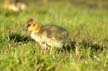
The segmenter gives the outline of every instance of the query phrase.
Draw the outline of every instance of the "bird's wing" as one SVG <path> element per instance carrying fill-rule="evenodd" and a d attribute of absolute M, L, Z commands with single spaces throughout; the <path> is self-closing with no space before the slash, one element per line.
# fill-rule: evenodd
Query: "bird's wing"
<path fill-rule="evenodd" d="M 42 29 L 43 33 L 46 33 L 47 37 L 52 39 L 59 40 L 63 40 L 68 36 L 68 32 L 63 28 L 55 25 L 45 25 L 41 27 L 43 28 Z"/>

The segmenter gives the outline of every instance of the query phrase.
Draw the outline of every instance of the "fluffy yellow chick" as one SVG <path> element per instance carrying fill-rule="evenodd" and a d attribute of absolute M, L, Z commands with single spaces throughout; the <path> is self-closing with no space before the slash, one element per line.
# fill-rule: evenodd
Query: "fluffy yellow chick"
<path fill-rule="evenodd" d="M 20 12 L 21 11 L 26 10 L 27 6 L 25 3 L 19 2 L 13 2 L 12 4 L 10 0 L 4 0 L 3 7 L 5 9 L 11 10 L 16 12 Z"/>
<path fill-rule="evenodd" d="M 26 29 L 31 32 L 31 38 L 35 40 L 35 41 L 39 43 L 39 44 L 42 48 L 46 48 L 50 46 L 51 47 L 62 48 L 66 43 L 68 39 L 69 35 L 68 31 L 64 28 L 56 25 L 48 24 L 41 26 L 37 20 L 32 18 L 28 20 L 26 24 Z"/>

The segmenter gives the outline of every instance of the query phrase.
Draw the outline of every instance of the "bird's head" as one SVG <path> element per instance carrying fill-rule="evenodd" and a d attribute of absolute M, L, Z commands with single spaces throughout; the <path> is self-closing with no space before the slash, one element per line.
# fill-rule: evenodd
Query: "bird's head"
<path fill-rule="evenodd" d="M 25 27 L 27 31 L 34 31 L 39 32 L 41 28 L 40 29 L 39 23 L 37 19 L 30 18 L 26 23 L 26 26 Z"/>

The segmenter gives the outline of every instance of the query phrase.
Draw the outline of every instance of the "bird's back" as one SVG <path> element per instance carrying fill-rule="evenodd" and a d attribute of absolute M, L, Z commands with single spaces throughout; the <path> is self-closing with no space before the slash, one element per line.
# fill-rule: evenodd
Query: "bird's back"
<path fill-rule="evenodd" d="M 43 26 L 42 27 L 42 33 L 46 33 L 47 37 L 53 39 L 61 41 L 63 41 L 67 39 L 69 35 L 68 31 L 62 27 L 50 24 L 48 24 Z"/>

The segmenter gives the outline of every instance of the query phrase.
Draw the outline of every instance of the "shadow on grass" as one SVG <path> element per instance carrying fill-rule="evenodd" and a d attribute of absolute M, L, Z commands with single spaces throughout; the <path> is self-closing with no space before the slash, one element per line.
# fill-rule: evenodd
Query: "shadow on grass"
<path fill-rule="evenodd" d="M 64 47 L 64 50 L 68 51 L 69 53 L 71 50 L 74 51 L 78 48 L 79 49 L 83 49 L 81 48 L 86 49 L 90 49 L 92 51 L 97 51 L 95 52 L 100 51 L 108 50 L 108 48 L 107 44 L 105 45 L 106 44 L 101 45 L 100 43 L 93 43 L 93 40 L 89 41 L 90 40 L 83 40 L 79 43 L 78 41 L 72 40 Z M 108 41 L 103 40 L 103 43 L 108 43 Z"/>
<path fill-rule="evenodd" d="M 28 36 L 21 35 L 17 33 L 10 33 L 8 37 L 9 42 L 10 41 L 17 42 L 21 42 L 26 43 L 30 41 L 34 41 Z"/>
<path fill-rule="evenodd" d="M 82 42 L 80 44 L 84 47 L 82 48 L 87 48 L 85 49 L 89 48 L 94 51 L 101 51 L 105 48 L 107 47 L 105 46 L 103 46 L 99 44 L 95 43 L 92 42 L 94 41 L 90 41 L 82 40 Z"/>

